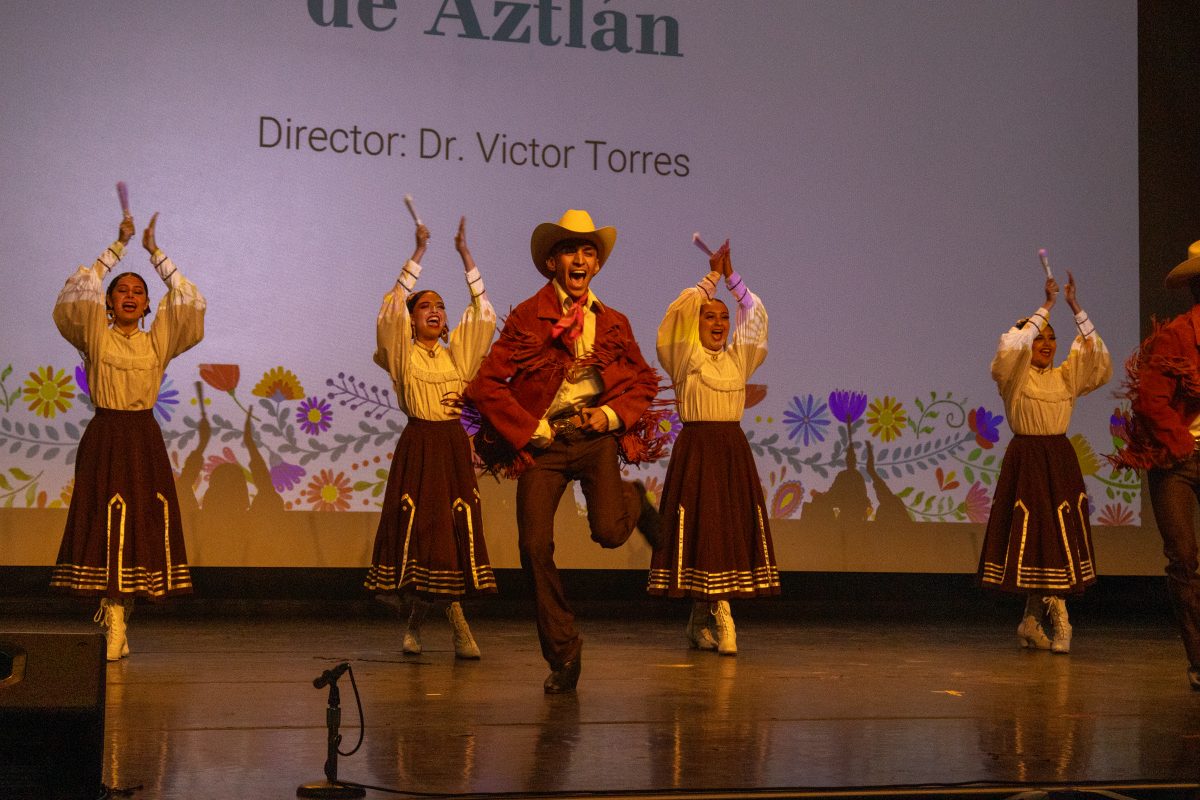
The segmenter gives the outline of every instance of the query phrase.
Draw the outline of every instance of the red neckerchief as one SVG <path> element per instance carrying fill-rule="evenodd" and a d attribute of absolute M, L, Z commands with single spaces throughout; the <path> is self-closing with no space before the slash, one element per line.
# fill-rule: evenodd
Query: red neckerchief
<path fill-rule="evenodd" d="M 569 346 L 573 346 L 577 339 L 582 335 L 585 316 L 585 304 L 588 296 L 584 294 L 569 307 L 566 312 L 554 325 L 552 331 L 552 338 L 560 338 Z"/>

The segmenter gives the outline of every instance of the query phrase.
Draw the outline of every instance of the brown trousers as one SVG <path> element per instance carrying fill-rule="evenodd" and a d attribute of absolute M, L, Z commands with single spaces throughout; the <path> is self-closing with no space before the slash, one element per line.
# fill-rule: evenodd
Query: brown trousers
<path fill-rule="evenodd" d="M 547 449 L 534 451 L 534 464 L 519 477 L 517 488 L 517 517 L 522 567 L 534 587 L 538 633 L 544 658 L 554 670 L 578 656 L 582 642 L 554 560 L 554 517 L 561 498 L 570 482 L 578 479 L 587 503 L 587 513 L 592 539 L 605 548 L 618 548 L 629 539 L 639 516 L 640 500 L 636 487 L 621 480 L 616 437 L 608 434 L 558 438 Z"/>
<path fill-rule="evenodd" d="M 1194 526 L 1195 507 L 1200 498 L 1200 454 L 1194 453 L 1191 457 L 1171 468 L 1156 468 L 1148 471 L 1149 491 L 1158 528 L 1163 540 L 1169 595 L 1190 664 L 1200 669 L 1200 552 Z"/>

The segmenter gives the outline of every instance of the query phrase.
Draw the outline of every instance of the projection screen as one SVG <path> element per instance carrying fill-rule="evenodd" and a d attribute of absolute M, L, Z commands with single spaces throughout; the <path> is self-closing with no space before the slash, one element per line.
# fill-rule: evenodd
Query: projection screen
<path fill-rule="evenodd" d="M 154 302 L 164 291 L 137 242 L 155 211 L 158 243 L 209 301 L 204 342 L 170 364 L 156 410 L 177 472 L 191 455 L 203 460 L 199 478 L 181 488 L 190 561 L 197 566 L 366 566 L 391 452 L 404 421 L 387 375 L 373 364 L 375 314 L 414 245 L 406 193 L 433 234 L 419 286 L 439 290 L 455 320 L 468 300 L 452 238 L 461 216 L 492 302 L 501 315 L 543 285 L 528 255 L 532 228 L 575 207 L 619 231 L 615 251 L 593 285 L 599 298 L 628 315 L 648 359 L 666 305 L 708 271 L 692 233 L 714 245 L 729 237 L 734 264 L 771 314 L 770 356 L 753 378 L 743 427 L 756 454 L 783 570 L 972 572 L 1009 428 L 988 368 L 999 334 L 1042 303 L 1041 247 L 1059 279 L 1074 273 L 1082 302 L 1114 356 L 1114 381 L 1078 402 L 1070 431 L 1087 478 L 1100 572 L 1158 573 L 1156 536 L 1142 528 L 1139 476 L 1107 467 L 1123 360 L 1138 342 L 1136 4 L 1125 2 L 669 2 L 665 0 L 143 2 L 126 2 L 8 4 L 3 27 L 0 227 L 5 245 L 0 399 L 0 565 L 53 564 L 74 480 L 74 448 L 92 412 L 76 351 L 57 334 L 49 313 L 63 281 L 115 239 L 120 215 L 114 183 L 127 181 L 138 233 L 121 265 L 149 277 Z M 610 553 L 589 542 L 577 491 L 559 508 L 560 567 L 645 569 L 649 553 L 640 541 Z M 487 539 L 496 567 L 518 567 L 512 484 L 481 477 Z M 1063 358 L 1074 326 L 1063 302 L 1053 312 Z M 629 471 L 659 491 L 666 461 Z M 197 456 L 201 402 L 215 434 Z M 253 501 L 272 492 L 287 510 L 265 511 Z M 233 483 L 209 480 L 224 465 Z M 250 469 L 256 454 L 270 473 Z"/>

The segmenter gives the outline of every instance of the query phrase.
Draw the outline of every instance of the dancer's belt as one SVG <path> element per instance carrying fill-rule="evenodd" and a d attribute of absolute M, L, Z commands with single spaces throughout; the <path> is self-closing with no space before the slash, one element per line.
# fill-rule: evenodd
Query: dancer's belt
<path fill-rule="evenodd" d="M 583 420 L 582 415 L 575 411 L 567 411 L 552 417 L 548 420 L 556 441 L 572 442 L 579 441 L 590 436 L 592 432 L 585 430 L 581 427 Z"/>

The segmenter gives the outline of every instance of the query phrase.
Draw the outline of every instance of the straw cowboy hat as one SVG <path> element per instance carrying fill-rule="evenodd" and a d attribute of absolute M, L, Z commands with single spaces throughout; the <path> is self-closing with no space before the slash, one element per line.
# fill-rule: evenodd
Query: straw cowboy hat
<path fill-rule="evenodd" d="M 547 222 L 539 224 L 532 233 L 530 246 L 532 259 L 535 266 L 544 277 L 550 279 L 554 278 L 554 273 L 546 267 L 546 262 L 555 246 L 560 242 L 570 239 L 582 239 L 594 243 L 598 252 L 598 263 L 602 267 L 611 252 L 616 240 L 617 230 L 613 227 L 596 228 L 588 212 L 581 210 L 571 209 L 566 211 L 557 223 Z"/>
<path fill-rule="evenodd" d="M 1165 286 L 1172 287 L 1181 285 L 1196 277 L 1200 277 L 1200 240 L 1191 244 L 1188 250 L 1188 258 L 1175 267 L 1166 277 L 1164 281 Z"/>

